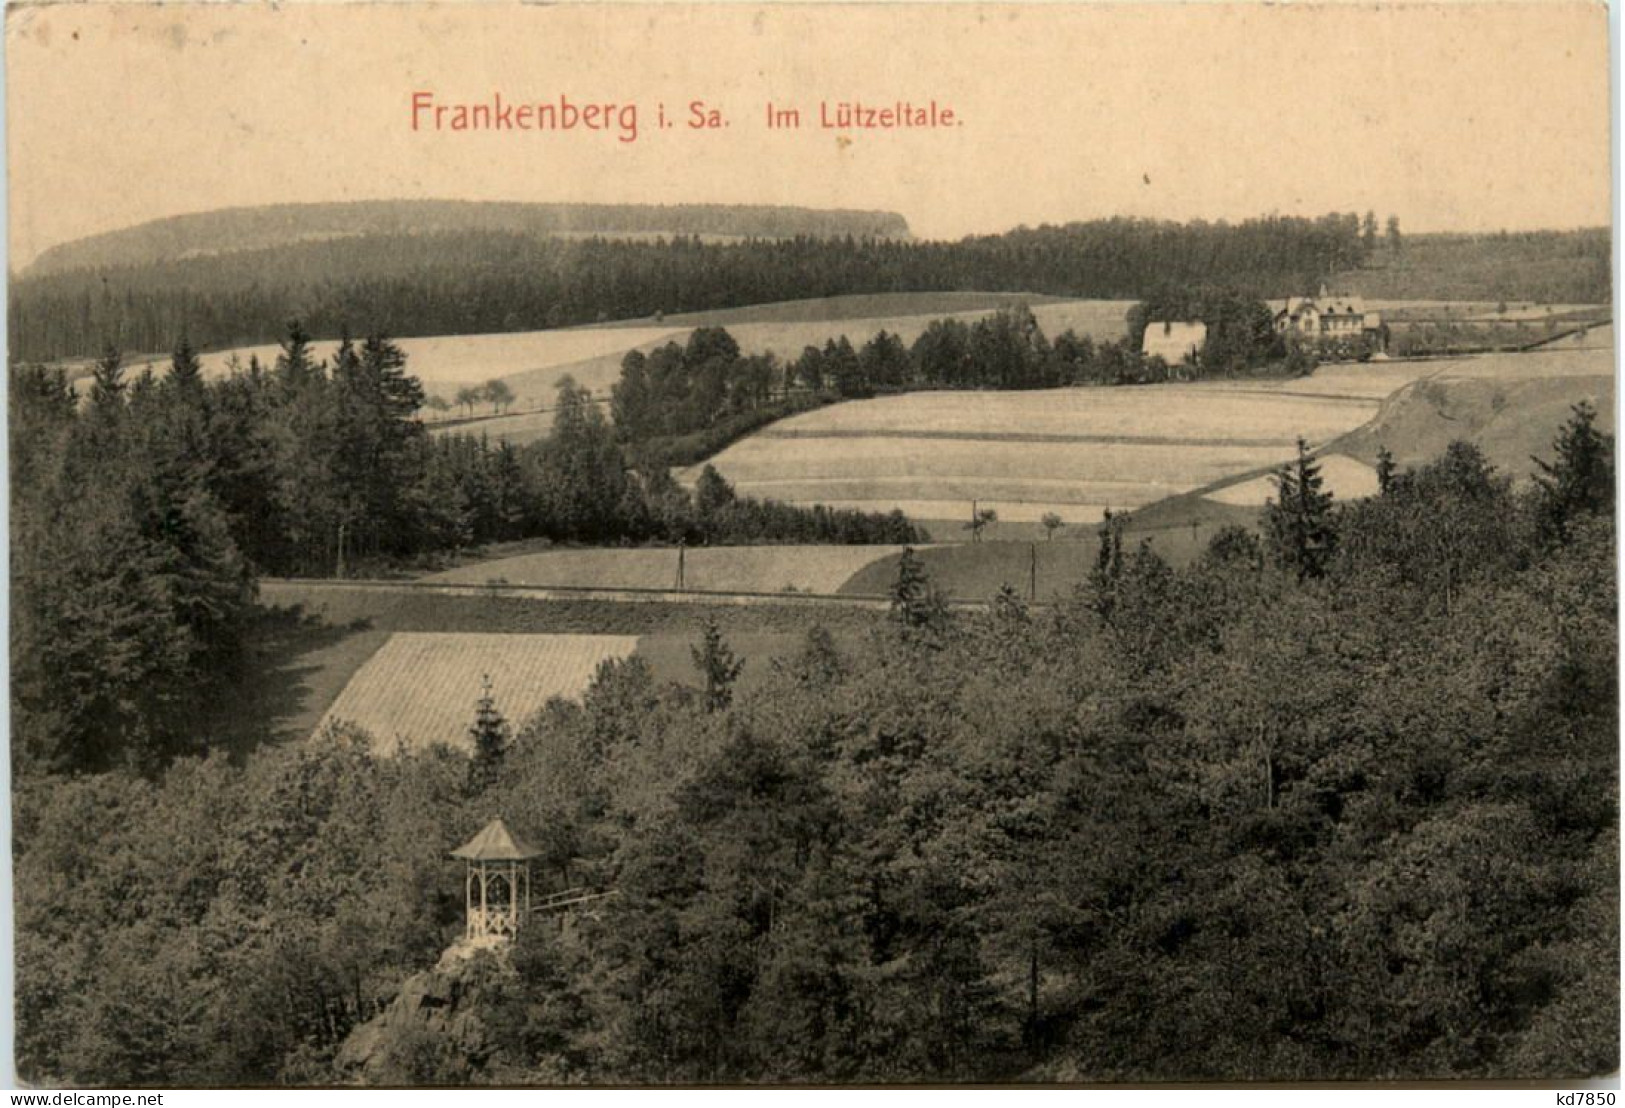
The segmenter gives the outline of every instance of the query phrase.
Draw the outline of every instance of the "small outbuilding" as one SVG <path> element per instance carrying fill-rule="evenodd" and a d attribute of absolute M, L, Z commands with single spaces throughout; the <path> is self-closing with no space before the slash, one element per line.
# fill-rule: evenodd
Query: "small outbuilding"
<path fill-rule="evenodd" d="M 1142 341 L 1142 351 L 1146 357 L 1158 356 L 1171 366 L 1181 364 L 1187 357 L 1196 358 L 1206 342 L 1207 328 L 1203 321 L 1152 321 L 1147 324 Z"/>

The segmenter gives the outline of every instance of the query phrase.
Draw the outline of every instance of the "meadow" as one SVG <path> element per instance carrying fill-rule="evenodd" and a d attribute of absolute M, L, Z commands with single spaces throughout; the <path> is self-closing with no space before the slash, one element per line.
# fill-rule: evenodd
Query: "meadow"
<path fill-rule="evenodd" d="M 690 654 L 706 621 L 716 621 L 736 655 L 747 660 L 739 688 L 752 689 L 770 673 L 773 662 L 799 651 L 808 626 L 823 625 L 842 642 L 861 635 L 884 614 L 840 605 L 801 610 L 772 604 L 746 607 L 695 601 L 629 603 L 600 600 L 533 600 L 445 594 L 424 590 L 266 580 L 261 601 L 276 610 L 278 628 L 296 627 L 278 634 L 274 658 L 268 652 L 263 669 L 272 677 L 255 707 L 261 718 L 275 718 L 278 734 L 290 740 L 318 733 L 327 722 L 342 718 L 364 725 L 385 750 L 401 735 L 415 745 L 437 740 L 463 746 L 483 677 L 491 676 L 498 708 L 516 727 L 549 696 L 578 697 L 601 658 L 635 653 L 648 662 L 655 680 L 697 686 L 699 679 Z"/>
<path fill-rule="evenodd" d="M 458 388 L 495 379 L 526 378 L 526 371 L 545 371 L 553 381 L 565 371 L 572 372 L 583 385 L 604 392 L 619 376 L 619 357 L 628 349 L 676 336 L 678 332 L 666 327 L 613 329 L 583 328 L 527 332 L 402 338 L 394 341 L 407 356 L 408 370 L 421 380 L 426 391 L 450 401 Z M 233 357 L 245 368 L 253 356 L 269 369 L 281 350 L 275 343 L 200 354 L 205 374 L 213 379 L 227 375 Z M 337 347 L 337 341 L 321 341 L 311 344 L 314 357 L 331 361 Z M 133 370 L 149 364 L 156 370 L 167 369 L 168 355 L 130 359 Z M 600 354 L 612 357 L 613 373 L 599 371 Z M 544 399 L 552 399 L 548 388 Z"/>
<path fill-rule="evenodd" d="M 901 547 L 865 546 L 778 545 L 767 546 L 696 547 L 683 551 L 684 588 L 697 591 L 774 593 L 795 592 L 834 594 L 850 576 L 870 562 L 900 552 Z M 679 554 L 677 548 L 630 548 L 622 549 L 561 549 L 468 565 L 423 578 L 425 583 L 485 585 L 495 582 L 512 585 L 646 589 L 676 589 Z"/>

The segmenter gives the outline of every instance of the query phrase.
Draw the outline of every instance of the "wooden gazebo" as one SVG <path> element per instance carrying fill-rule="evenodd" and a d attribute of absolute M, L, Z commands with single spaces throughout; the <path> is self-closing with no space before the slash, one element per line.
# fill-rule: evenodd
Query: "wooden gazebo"
<path fill-rule="evenodd" d="M 516 837 L 498 817 L 489 823 L 469 841 L 451 852 L 452 856 L 464 859 L 466 864 L 467 939 L 494 937 L 511 938 L 531 911 L 531 889 L 529 860 L 543 852 Z"/>

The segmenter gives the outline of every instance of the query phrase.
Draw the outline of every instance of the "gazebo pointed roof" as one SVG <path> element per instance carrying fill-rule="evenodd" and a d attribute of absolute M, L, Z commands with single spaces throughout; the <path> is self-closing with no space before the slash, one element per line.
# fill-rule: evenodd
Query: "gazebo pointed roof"
<path fill-rule="evenodd" d="M 451 851 L 452 856 L 470 860 L 493 861 L 515 861 L 528 859 L 543 853 L 540 849 L 532 846 L 512 833 L 500 817 L 491 821 L 479 832 L 465 844 Z"/>

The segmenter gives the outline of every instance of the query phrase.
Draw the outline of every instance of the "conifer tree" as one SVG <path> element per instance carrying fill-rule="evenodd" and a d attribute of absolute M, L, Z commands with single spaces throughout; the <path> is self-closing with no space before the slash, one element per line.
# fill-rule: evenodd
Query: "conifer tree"
<path fill-rule="evenodd" d="M 1093 607 L 1100 616 L 1109 619 L 1114 605 L 1115 586 L 1123 571 L 1122 534 L 1128 518 L 1126 513 L 1114 514 L 1108 507 L 1103 514 L 1102 524 L 1099 530 L 1099 544 L 1096 561 L 1090 578 L 1094 596 Z"/>
<path fill-rule="evenodd" d="M 187 392 L 193 391 L 200 386 L 202 378 L 201 362 L 188 337 L 183 334 L 172 355 L 171 362 L 170 382 L 177 388 Z"/>
<path fill-rule="evenodd" d="M 734 685 L 743 669 L 745 661 L 736 657 L 724 639 L 715 619 L 708 619 L 703 629 L 701 646 L 691 648 L 692 661 L 705 680 L 704 705 L 707 712 L 723 711 L 731 705 Z"/>
<path fill-rule="evenodd" d="M 1568 540 L 1571 522 L 1581 514 L 1611 514 L 1614 506 L 1613 437 L 1596 429 L 1597 411 L 1588 401 L 1582 401 L 1572 407 L 1572 414 L 1552 444 L 1557 457 L 1551 464 L 1539 458 L 1532 459 L 1540 471 L 1535 478 L 1539 490 L 1538 517 L 1541 537 L 1548 542 L 1564 543 Z"/>
<path fill-rule="evenodd" d="M 1336 534 L 1332 516 L 1332 493 L 1323 490 L 1324 480 L 1305 441 L 1300 437 L 1296 459 L 1276 474 L 1278 496 L 1266 506 L 1266 529 L 1273 559 L 1278 566 L 1294 573 L 1299 581 L 1323 576 L 1335 546 Z"/>
<path fill-rule="evenodd" d="M 1385 445 L 1379 448 L 1376 469 L 1376 475 L 1380 495 L 1388 495 L 1393 489 L 1396 470 L 1396 464 L 1392 454 Z"/>
<path fill-rule="evenodd" d="M 470 786 L 476 792 L 491 784 L 499 773 L 511 739 L 511 729 L 495 703 L 490 679 L 488 675 L 483 678 L 482 693 L 477 703 L 475 720 L 469 731 L 474 747 L 474 756 L 470 768 Z"/>
<path fill-rule="evenodd" d="M 122 354 L 117 348 L 109 344 L 94 365 L 90 395 L 93 409 L 104 410 L 122 401 L 126 386 L 123 377 L 124 371 Z"/>
<path fill-rule="evenodd" d="M 891 588 L 891 616 L 909 628 L 925 628 L 940 625 L 947 615 L 946 602 L 932 584 L 922 563 L 911 547 L 906 547 L 899 560 L 897 576 Z"/>

